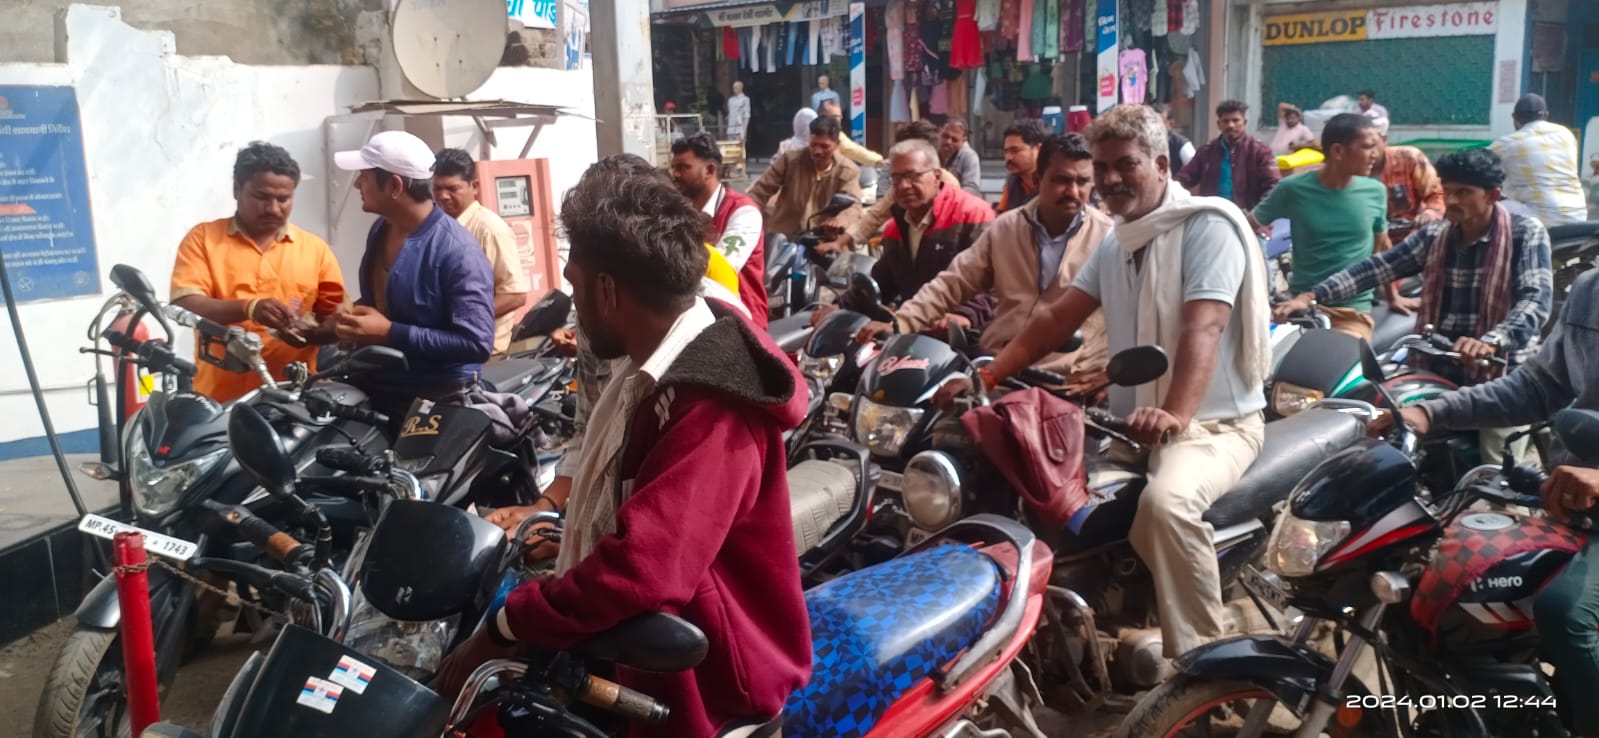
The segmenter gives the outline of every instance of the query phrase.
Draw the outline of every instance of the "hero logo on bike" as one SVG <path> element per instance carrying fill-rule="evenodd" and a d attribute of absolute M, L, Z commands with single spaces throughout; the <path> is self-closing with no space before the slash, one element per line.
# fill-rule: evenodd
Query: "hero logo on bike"
<path fill-rule="evenodd" d="M 923 358 L 893 356 L 884 359 L 878 370 L 878 374 L 885 375 L 904 370 L 926 370 L 930 365 L 930 360 Z"/>

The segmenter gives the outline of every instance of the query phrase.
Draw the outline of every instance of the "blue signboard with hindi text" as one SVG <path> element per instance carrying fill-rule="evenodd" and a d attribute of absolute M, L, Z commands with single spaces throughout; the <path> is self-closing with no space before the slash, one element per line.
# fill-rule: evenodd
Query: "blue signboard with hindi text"
<path fill-rule="evenodd" d="M 100 284 L 79 112 L 74 87 L 0 86 L 0 247 L 17 302 L 67 298 L 100 293 Z"/>

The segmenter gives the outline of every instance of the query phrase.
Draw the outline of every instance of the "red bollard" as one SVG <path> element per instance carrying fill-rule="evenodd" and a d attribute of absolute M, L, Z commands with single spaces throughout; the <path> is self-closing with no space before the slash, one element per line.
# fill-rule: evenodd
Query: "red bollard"
<path fill-rule="evenodd" d="M 139 736 L 145 728 L 159 720 L 158 679 L 147 573 L 145 569 L 147 558 L 142 534 L 129 531 L 115 534 L 114 543 L 118 593 L 121 615 L 121 638 L 132 735 Z"/>

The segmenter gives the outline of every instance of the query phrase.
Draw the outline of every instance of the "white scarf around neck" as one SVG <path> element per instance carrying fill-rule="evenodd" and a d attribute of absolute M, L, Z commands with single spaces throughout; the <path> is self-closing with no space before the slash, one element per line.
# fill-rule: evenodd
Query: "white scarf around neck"
<path fill-rule="evenodd" d="M 1270 315 L 1264 256 L 1253 231 L 1242 211 L 1225 198 L 1193 196 L 1172 179 L 1160 206 L 1131 223 L 1117 215 L 1113 229 L 1119 246 L 1130 256 L 1145 249 L 1140 276 L 1136 345 L 1160 345 L 1174 359 L 1182 329 L 1183 284 L 1182 273 L 1184 224 L 1195 215 L 1211 210 L 1227 218 L 1237 231 L 1238 243 L 1246 252 L 1244 281 L 1232 309 L 1241 316 L 1240 352 L 1234 357 L 1243 380 L 1250 386 L 1262 386 L 1270 368 L 1271 351 L 1269 339 Z M 1172 375 L 1170 370 L 1158 380 L 1135 388 L 1136 407 L 1162 407 L 1170 388 Z"/>

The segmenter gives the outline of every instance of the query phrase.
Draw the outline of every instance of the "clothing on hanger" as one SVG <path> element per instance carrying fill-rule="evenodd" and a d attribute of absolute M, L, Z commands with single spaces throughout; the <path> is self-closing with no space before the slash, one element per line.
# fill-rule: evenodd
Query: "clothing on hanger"
<path fill-rule="evenodd" d="M 999 29 L 1000 23 L 1000 0 L 977 0 L 975 18 L 979 31 L 995 31 Z"/>
<path fill-rule="evenodd" d="M 1014 42 L 1018 39 L 1020 24 L 1020 9 L 1022 0 L 1000 0 L 1000 36 L 1010 42 Z"/>
<path fill-rule="evenodd" d="M 1032 48 L 1033 36 L 1033 28 L 1035 16 L 1035 0 L 1020 0 L 1019 21 L 1017 39 L 1016 61 L 1021 62 L 1029 62 L 1034 60 L 1037 55 Z"/>
<path fill-rule="evenodd" d="M 924 2 L 919 25 L 919 30 L 926 57 L 924 61 L 924 78 L 918 83 L 924 87 L 930 87 L 941 82 L 947 66 L 948 55 L 938 53 L 939 45 L 944 38 L 946 25 L 943 21 L 941 6 L 937 6 L 930 2 Z"/>
<path fill-rule="evenodd" d="M 731 27 L 724 27 L 722 33 L 722 42 L 721 46 L 722 52 L 725 58 L 735 60 L 740 59 L 740 51 L 739 40 L 737 30 Z"/>
<path fill-rule="evenodd" d="M 818 20 L 808 23 L 809 36 L 807 46 L 807 64 L 815 65 L 823 62 L 822 45 L 822 27 L 828 21 Z"/>
<path fill-rule="evenodd" d="M 1061 50 L 1063 54 L 1074 55 L 1082 53 L 1084 49 L 1085 4 L 1089 0 L 1061 0 L 1063 6 L 1061 24 L 1062 35 Z"/>
<path fill-rule="evenodd" d="M 945 82 L 932 87 L 929 95 L 928 110 L 929 115 L 947 116 L 949 112 L 949 83 Z"/>
<path fill-rule="evenodd" d="M 900 80 L 895 80 L 891 91 L 889 117 L 891 122 L 896 123 L 910 122 L 911 118 L 909 103 L 909 95 L 905 83 Z"/>
<path fill-rule="evenodd" d="M 1183 0 L 1183 14 L 1182 33 L 1186 35 L 1193 36 L 1198 32 L 1200 24 L 1200 13 L 1198 0 Z"/>
<path fill-rule="evenodd" d="M 778 67 L 777 61 L 781 58 L 782 51 L 779 47 L 781 40 L 785 38 L 785 28 L 778 24 L 769 24 L 763 28 L 766 33 L 767 56 L 765 69 L 765 73 L 775 73 Z"/>
<path fill-rule="evenodd" d="M 1155 0 L 1155 5 L 1151 21 L 1151 32 L 1156 37 L 1163 37 L 1168 34 L 1169 22 L 1169 7 L 1170 0 Z"/>
<path fill-rule="evenodd" d="M 1148 73 L 1146 54 L 1142 49 L 1132 48 L 1120 52 L 1118 61 L 1121 89 L 1121 104 L 1142 104 L 1147 101 Z"/>
<path fill-rule="evenodd" d="M 1126 13 L 1131 16 L 1130 23 L 1126 23 L 1122 28 L 1140 32 L 1147 33 L 1151 30 L 1154 7 L 1154 0 L 1125 0 Z"/>
<path fill-rule="evenodd" d="M 988 78 L 985 68 L 979 67 L 975 72 L 974 88 L 971 99 L 976 101 L 976 108 L 980 113 L 987 93 L 987 82 Z"/>
<path fill-rule="evenodd" d="M 890 78 L 897 82 L 905 79 L 906 62 L 905 51 L 905 23 L 906 13 L 905 0 L 891 0 L 885 11 L 885 31 Z"/>
<path fill-rule="evenodd" d="M 970 108 L 968 84 L 967 75 L 963 75 L 947 82 L 948 92 L 947 113 L 950 118 L 964 119 L 968 117 Z"/>
<path fill-rule="evenodd" d="M 1056 60 L 1060 55 L 1059 40 L 1060 6 L 1058 0 L 1034 0 L 1033 35 L 1032 52 L 1039 58 L 1051 61 Z"/>
<path fill-rule="evenodd" d="M 981 40 L 979 26 L 974 14 L 977 0 L 956 0 L 957 16 L 954 24 L 952 46 L 949 62 L 949 66 L 956 69 L 967 69 L 981 66 L 983 62 Z"/>
<path fill-rule="evenodd" d="M 1196 49 L 1190 48 L 1188 52 L 1188 60 L 1184 70 L 1185 82 L 1185 95 L 1189 98 L 1195 98 L 1198 92 L 1206 83 L 1204 71 L 1201 63 L 1200 56 Z"/>
<path fill-rule="evenodd" d="M 910 122 L 914 122 L 921 119 L 921 113 L 919 99 L 919 90 L 913 86 L 910 91 L 909 102 Z"/>

